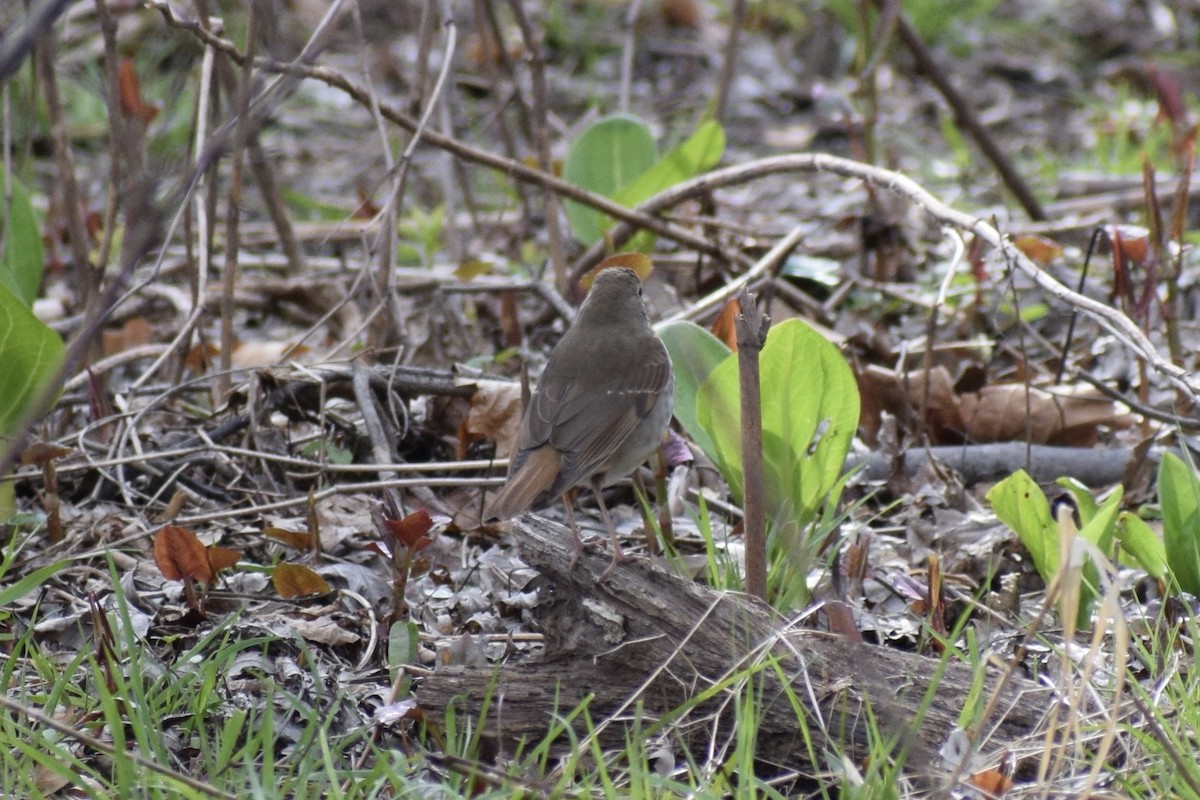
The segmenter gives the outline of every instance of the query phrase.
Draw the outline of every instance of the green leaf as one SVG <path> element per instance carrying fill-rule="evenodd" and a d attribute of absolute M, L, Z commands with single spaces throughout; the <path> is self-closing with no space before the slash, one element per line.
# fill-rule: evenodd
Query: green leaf
<path fill-rule="evenodd" d="M 1200 513 L 1200 485 L 1191 466 L 1170 452 L 1163 454 L 1159 467 L 1157 487 L 1163 515 L 1163 540 L 1167 561 L 1180 588 L 1192 594 L 1200 594 Z"/>
<path fill-rule="evenodd" d="M 419 631 L 415 622 L 394 622 L 389 630 L 388 643 L 388 665 L 393 685 L 397 688 L 394 693 L 395 698 L 409 697 L 411 682 L 411 674 L 402 670 L 403 667 L 418 664 Z"/>
<path fill-rule="evenodd" d="M 792 319 L 772 328 L 760 356 L 764 469 L 768 519 L 785 512 L 805 523 L 815 518 L 820 506 L 837 483 L 859 418 L 860 401 L 853 375 L 837 348 L 799 319 Z M 700 385 L 697 396 L 697 421 L 713 439 L 716 461 L 739 503 L 743 497 L 743 485 L 737 355 L 729 354 Z"/>
<path fill-rule="evenodd" d="M 838 348 L 798 318 L 784 322 L 772 329 L 761 359 L 762 383 L 771 390 L 763 393 L 763 418 L 764 440 L 769 435 L 777 436 L 782 445 L 777 449 L 765 448 L 764 455 L 769 468 L 778 478 L 792 502 L 805 520 L 815 513 L 829 491 L 838 480 L 859 421 L 860 401 L 854 376 Z"/>
<path fill-rule="evenodd" d="M 566 180 L 580 187 L 610 198 L 621 188 L 630 184 L 652 166 L 657 159 L 657 149 L 649 127 L 638 118 L 628 115 L 616 115 L 601 119 L 589 126 L 571 145 L 562 173 Z M 575 237 L 587 247 L 601 238 L 607 225 L 607 217 L 596 209 L 571 201 L 565 201 L 565 212 Z"/>
<path fill-rule="evenodd" d="M 719 162 L 725 148 L 725 137 L 723 129 L 715 120 L 709 120 L 702 124 L 692 136 L 672 150 L 631 184 L 619 190 L 613 198 L 618 202 L 631 208 L 676 184 L 690 179 L 710 169 Z M 627 251 L 650 252 L 654 247 L 656 236 L 648 231 L 639 231 L 622 249 Z M 606 220 L 606 225 L 611 224 L 611 220 Z"/>
<path fill-rule="evenodd" d="M 690 179 L 712 168 L 720 161 L 725 149 L 725 136 L 722 126 L 713 119 L 705 122 L 686 140 L 674 148 L 632 182 L 619 188 L 613 196 L 614 200 L 624 205 L 632 207 L 677 184 Z"/>
<path fill-rule="evenodd" d="M 38 221 L 28 193 L 20 181 L 12 177 L 12 197 L 7 216 L 3 216 L 4 208 L 0 206 L 0 233 L 3 237 L 4 251 L 0 258 L 0 282 L 11 290 L 14 296 L 27 306 L 32 306 L 40 287 L 44 263 L 42 242 Z"/>
<path fill-rule="evenodd" d="M 1087 498 L 1090 502 L 1091 510 L 1087 518 L 1083 516 L 1083 506 L 1080 512 L 1083 524 L 1079 531 L 1079 535 L 1096 545 L 1101 552 L 1110 555 L 1113 551 L 1113 541 L 1120 504 L 1123 497 L 1123 487 L 1118 485 L 1098 507 L 1089 494 Z"/>
<path fill-rule="evenodd" d="M 722 360 L 730 356 L 730 351 L 727 346 L 707 330 L 691 322 L 679 321 L 667 324 L 658 329 L 658 334 L 666 346 L 672 362 L 675 379 L 674 415 L 695 444 L 712 460 L 716 461 L 715 444 L 705 428 L 698 421 L 696 409 L 698 388 Z"/>
<path fill-rule="evenodd" d="M 5 285 L 0 284 L 0 362 L 3 366 L 4 379 L 0 381 L 0 437 L 11 432 L 15 424 L 22 419 L 45 386 L 61 366 L 64 355 L 64 345 L 59 335 L 35 317 L 29 308 Z"/>
<path fill-rule="evenodd" d="M 1120 515 L 1116 532 L 1122 546 L 1149 575 L 1158 580 L 1165 580 L 1168 575 L 1168 565 L 1166 551 L 1163 542 L 1144 520 L 1129 512 L 1124 512 Z"/>
<path fill-rule="evenodd" d="M 38 589 L 50 578 L 72 563 L 74 559 L 65 559 L 40 568 L 30 573 L 13 583 L 0 590 L 0 607 L 9 606 L 26 595 Z"/>
<path fill-rule="evenodd" d="M 1081 524 L 1086 527 L 1097 513 L 1097 505 L 1094 498 L 1088 488 L 1078 480 L 1068 477 L 1062 477 L 1055 482 L 1070 493 L 1078 511 Z"/>
<path fill-rule="evenodd" d="M 1048 584 L 1059 567 L 1058 525 L 1051 514 L 1049 503 L 1038 484 L 1023 470 L 1019 470 L 993 487 L 986 496 L 998 518 L 1016 532 L 1021 542 L 1030 553 L 1037 571 Z"/>

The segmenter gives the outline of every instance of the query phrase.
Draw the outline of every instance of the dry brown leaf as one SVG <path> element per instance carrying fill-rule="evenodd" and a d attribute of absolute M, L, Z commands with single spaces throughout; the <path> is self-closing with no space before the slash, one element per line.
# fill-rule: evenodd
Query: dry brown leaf
<path fill-rule="evenodd" d="M 231 360 L 234 369 L 258 369 L 270 367 L 286 360 L 299 358 L 309 352 L 308 348 L 302 345 L 296 345 L 286 341 L 280 342 L 259 341 L 238 343 L 234 348 Z"/>
<path fill-rule="evenodd" d="M 153 335 L 149 322 L 142 316 L 136 316 L 126 321 L 120 329 L 113 331 L 107 330 L 103 332 L 103 350 L 106 355 L 112 355 L 139 346 L 144 345 L 152 341 Z"/>
<path fill-rule="evenodd" d="M 510 455 L 518 433 L 522 414 L 520 385 L 505 381 L 480 380 L 475 382 L 476 390 L 470 398 L 470 406 L 464 427 L 465 433 L 474 436 L 485 436 L 496 443 L 496 456 L 503 459 Z"/>
<path fill-rule="evenodd" d="M 207 555 L 210 566 L 214 574 L 221 572 L 222 570 L 231 568 L 236 565 L 242 554 L 241 551 L 235 550 L 214 545 L 207 547 Z"/>
<path fill-rule="evenodd" d="M 64 457 L 73 453 L 73 449 L 47 442 L 36 442 L 31 444 L 21 453 L 20 460 L 23 465 L 37 465 L 41 466 L 56 459 Z"/>
<path fill-rule="evenodd" d="M 215 573 L 210 563 L 207 549 L 190 529 L 172 525 L 167 525 L 154 537 L 153 552 L 156 564 L 163 576 L 169 580 L 195 580 L 210 585 L 215 582 Z"/>
<path fill-rule="evenodd" d="M 959 401 L 953 390 L 953 380 L 945 367 L 937 366 L 928 372 L 928 387 L 925 373 L 920 371 L 902 374 L 880 367 L 869 365 L 859 370 L 856 376 L 861 399 L 860 434 L 869 445 L 877 444 L 881 421 L 881 413 L 885 411 L 897 418 L 904 427 L 910 430 L 927 428 L 932 442 L 960 439 L 963 423 Z M 926 403 L 924 425 L 919 418 L 922 402 Z"/>
<path fill-rule="evenodd" d="M 293 617 L 286 618 L 287 624 L 299 633 L 304 639 L 321 644 L 332 646 L 355 644 L 361 640 L 361 636 L 354 632 L 343 629 L 330 617 L 324 616 L 314 619 L 309 619 Z"/>
<path fill-rule="evenodd" d="M 517 296 L 515 292 L 505 291 L 500 293 L 500 310 L 499 323 L 501 331 L 501 340 L 505 347 L 518 347 L 524 338 L 518 312 Z"/>
<path fill-rule="evenodd" d="M 284 563 L 276 566 L 272 572 L 272 582 L 279 596 L 289 599 L 310 594 L 325 594 L 331 591 L 329 584 L 318 574 L 309 568 L 302 565 Z"/>
<path fill-rule="evenodd" d="M 214 362 L 220 351 L 214 343 L 208 342 L 202 342 L 188 351 L 185 357 L 185 367 L 192 372 L 199 373 L 206 372 L 209 366 Z"/>
<path fill-rule="evenodd" d="M 312 535 L 306 531 L 294 531 L 272 526 L 263 529 L 263 535 L 298 550 L 307 551 L 313 547 Z"/>
<path fill-rule="evenodd" d="M 1057 258 L 1062 255 L 1063 249 L 1062 245 L 1050 239 L 1032 234 L 1028 234 L 1015 237 L 1012 244 L 1040 266 L 1047 266 Z"/>
<path fill-rule="evenodd" d="M 1002 384 L 984 387 L 980 392 L 965 394 L 959 398 L 966 435 L 973 442 L 1027 441 L 1034 444 L 1049 444 L 1071 446 L 1091 446 L 1098 440 L 1100 426 L 1123 428 L 1131 424 L 1130 416 L 1118 412 L 1114 403 L 1086 386 L 1074 395 L 1070 387 L 1061 387 L 1053 393 L 1019 384 Z"/>

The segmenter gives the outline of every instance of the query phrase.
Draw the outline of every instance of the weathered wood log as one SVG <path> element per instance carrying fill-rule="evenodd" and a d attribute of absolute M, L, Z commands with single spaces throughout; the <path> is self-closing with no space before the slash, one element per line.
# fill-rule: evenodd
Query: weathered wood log
<path fill-rule="evenodd" d="M 547 579 L 537 611 L 545 635 L 545 658 L 496 668 L 443 666 L 419 685 L 418 700 L 428 713 L 451 705 L 477 718 L 486 699 L 495 713 L 482 723 L 487 734 L 511 740 L 544 737 L 552 723 L 586 700 L 592 723 L 602 727 L 602 744 L 619 746 L 639 714 L 640 731 L 667 719 L 665 731 L 677 743 L 697 747 L 697 754 L 734 735 L 738 690 L 753 692 L 759 716 L 754 720 L 759 761 L 796 767 L 825 767 L 824 758 L 835 751 L 861 756 L 868 749 L 869 718 L 909 754 L 908 763 L 929 778 L 941 771 L 939 751 L 955 728 L 975 675 L 968 666 L 872 645 L 830 633 L 793 628 L 764 604 L 741 593 L 718 592 L 675 575 L 641 557 L 620 565 L 603 581 L 597 581 L 610 561 L 608 551 L 587 548 L 571 571 L 574 544 L 569 530 L 529 514 L 516 524 L 523 557 Z M 978 720 L 970 730 L 987 732 L 982 754 L 995 753 L 1036 732 L 1050 701 L 1049 691 L 1023 678 L 1012 678 L 1002 690 L 994 719 Z M 815 766 L 804 742 L 797 709 L 817 746 Z M 993 669 L 983 678 L 984 697 L 990 697 L 1000 680 Z M 586 732 L 581 723 L 575 729 L 579 737 Z"/>

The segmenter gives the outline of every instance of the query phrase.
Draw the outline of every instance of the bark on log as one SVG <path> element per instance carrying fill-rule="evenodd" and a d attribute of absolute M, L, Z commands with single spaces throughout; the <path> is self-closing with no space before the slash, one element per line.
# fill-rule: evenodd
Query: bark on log
<path fill-rule="evenodd" d="M 757 698 L 757 758 L 763 763 L 824 769 L 828 753 L 865 754 L 870 717 L 908 753 L 908 766 L 929 779 L 946 770 L 938 753 L 956 725 L 975 678 L 969 667 L 825 633 L 792 627 L 759 601 L 739 593 L 715 591 L 679 577 L 641 557 L 620 565 L 601 583 L 598 578 L 611 561 L 607 549 L 587 548 L 570 571 L 574 543 L 567 528 L 528 514 L 515 524 L 524 558 L 547 579 L 537 613 L 545 634 L 545 657 L 540 661 L 489 668 L 444 665 L 420 684 L 417 698 L 428 713 L 439 713 L 452 703 L 491 735 L 507 741 L 539 738 L 583 701 L 606 746 L 620 746 L 635 723 L 643 736 L 653 723 L 662 721 L 672 745 L 690 747 L 702 761 L 714 743 L 733 740 L 739 688 Z M 1015 676 L 1002 691 L 994 719 L 977 720 L 968 731 L 983 739 L 978 748 L 987 757 L 1036 732 L 1052 699 L 1047 689 Z M 983 698 L 990 698 L 999 682 L 996 669 L 983 678 Z M 810 754 L 801 735 L 797 708 L 818 747 Z M 486 722 L 477 721 L 485 701 L 493 710 Z M 575 735 L 583 738 L 587 729 L 576 719 Z"/>

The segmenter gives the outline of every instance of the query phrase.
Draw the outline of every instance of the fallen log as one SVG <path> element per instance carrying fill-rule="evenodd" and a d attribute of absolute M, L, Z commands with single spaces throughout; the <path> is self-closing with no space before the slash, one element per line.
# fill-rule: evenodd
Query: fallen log
<path fill-rule="evenodd" d="M 606 549 L 587 548 L 571 570 L 574 542 L 564 526 L 528 514 L 515 524 L 523 557 L 546 578 L 536 612 L 545 636 L 545 655 L 540 660 L 495 667 L 443 666 L 421 682 L 416 697 L 427 713 L 438 714 L 452 704 L 479 725 L 487 736 L 508 741 L 540 739 L 571 710 L 584 703 L 603 746 L 621 747 L 629 731 L 665 733 L 674 746 L 691 747 L 698 758 L 733 739 L 741 692 L 752 691 L 758 716 L 754 719 L 757 761 L 795 769 L 826 768 L 830 754 L 866 755 L 871 724 L 893 741 L 915 773 L 932 780 L 953 770 L 939 754 L 958 724 L 966 698 L 978 697 L 979 710 L 999 687 L 1000 693 L 990 720 L 977 713 L 965 732 L 981 763 L 993 761 L 1015 742 L 1037 733 L 1051 700 L 1050 691 L 1018 676 L 1003 683 L 994 667 L 981 676 L 982 692 L 971 691 L 977 677 L 968 666 L 853 640 L 839 635 L 794 627 L 758 600 L 739 593 L 715 591 L 678 576 L 642 557 L 629 560 L 598 581 L 611 559 Z M 582 738 L 588 731 L 577 718 L 575 736 Z M 485 722 L 478 718 L 486 703 L 493 712 Z M 800 727 L 803 723 L 815 747 L 811 752 Z"/>

